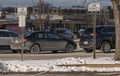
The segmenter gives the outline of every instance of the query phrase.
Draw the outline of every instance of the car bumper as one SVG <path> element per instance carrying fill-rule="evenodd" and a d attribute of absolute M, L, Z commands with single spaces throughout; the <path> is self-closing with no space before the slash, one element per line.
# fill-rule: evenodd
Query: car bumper
<path fill-rule="evenodd" d="M 30 48 L 26 46 L 23 46 L 22 48 L 21 44 L 11 44 L 10 46 L 11 50 L 19 50 L 23 49 L 26 50 L 30 50 Z"/>
<path fill-rule="evenodd" d="M 92 42 L 85 41 L 81 41 L 79 44 L 80 48 L 92 48 L 93 47 Z"/>

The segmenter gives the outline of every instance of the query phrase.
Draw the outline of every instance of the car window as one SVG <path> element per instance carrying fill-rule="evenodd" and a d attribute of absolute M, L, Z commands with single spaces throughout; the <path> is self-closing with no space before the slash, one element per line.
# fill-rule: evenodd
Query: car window
<path fill-rule="evenodd" d="M 86 28 L 84 32 L 83 30 L 83 34 L 88 34 L 92 33 L 93 29 L 91 28 Z"/>
<path fill-rule="evenodd" d="M 7 32 L 9 37 L 18 37 L 18 34 L 16 33 L 11 32 Z"/>
<path fill-rule="evenodd" d="M 35 33 L 31 36 L 34 38 L 46 38 L 43 36 L 45 36 L 43 32 L 37 32 L 39 33 Z"/>
<path fill-rule="evenodd" d="M 67 33 L 72 34 L 72 31 L 68 30 L 64 33 Z"/>
<path fill-rule="evenodd" d="M 47 33 L 49 38 L 60 38 L 57 34 L 51 33 Z"/>
<path fill-rule="evenodd" d="M 85 31 L 81 32 L 84 34 L 88 34 L 93 33 L 93 28 L 87 28 L 83 30 Z M 96 27 L 96 32 L 100 32 L 101 28 L 102 27 Z"/>
<path fill-rule="evenodd" d="M 102 32 L 105 33 L 113 33 L 114 35 L 115 31 L 115 28 L 113 27 L 106 27 L 104 28 L 103 28 Z"/>
<path fill-rule="evenodd" d="M 8 37 L 6 32 L 0 31 L 0 37 Z"/>

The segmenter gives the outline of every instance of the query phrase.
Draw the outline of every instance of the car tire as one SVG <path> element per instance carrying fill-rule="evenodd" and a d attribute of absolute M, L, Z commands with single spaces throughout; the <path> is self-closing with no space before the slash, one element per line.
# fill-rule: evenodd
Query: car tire
<path fill-rule="evenodd" d="M 40 46 L 37 44 L 35 44 L 31 46 L 30 53 L 33 54 L 38 54 L 40 51 Z"/>
<path fill-rule="evenodd" d="M 90 48 L 84 48 L 85 52 L 90 53 L 94 50 Z"/>
<path fill-rule="evenodd" d="M 13 53 L 18 53 L 18 51 L 16 50 L 12 50 Z"/>
<path fill-rule="evenodd" d="M 111 46 L 109 42 L 107 41 L 103 42 L 101 45 L 101 49 L 100 47 L 101 51 L 103 51 L 105 53 L 109 53 L 111 50 Z"/>
<path fill-rule="evenodd" d="M 67 44 L 65 49 L 66 53 L 72 53 L 74 50 L 74 46 L 71 44 Z"/>

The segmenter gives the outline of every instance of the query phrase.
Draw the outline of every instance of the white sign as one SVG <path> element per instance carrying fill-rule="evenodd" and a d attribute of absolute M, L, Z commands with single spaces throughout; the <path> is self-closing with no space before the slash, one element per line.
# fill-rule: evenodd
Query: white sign
<path fill-rule="evenodd" d="M 24 15 L 19 15 L 19 27 L 25 27 L 26 21 L 26 16 Z"/>
<path fill-rule="evenodd" d="M 20 15 L 27 15 L 27 7 L 19 7 L 17 10 L 17 14 Z"/>
<path fill-rule="evenodd" d="M 88 6 L 88 11 L 100 11 L 100 3 L 96 2 L 98 3 L 90 3 Z"/>

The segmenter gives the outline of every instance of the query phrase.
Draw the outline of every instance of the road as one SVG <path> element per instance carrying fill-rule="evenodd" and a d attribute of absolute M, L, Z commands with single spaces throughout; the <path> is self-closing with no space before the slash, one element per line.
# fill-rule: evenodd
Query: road
<path fill-rule="evenodd" d="M 56 59 L 68 57 L 93 57 L 93 53 L 87 53 L 82 50 L 78 50 L 80 51 L 76 51 L 72 53 L 58 52 L 59 53 L 46 52 L 42 52 L 39 54 L 24 54 L 24 59 L 27 60 L 39 60 L 52 59 Z M 5 52 L 1 52 L 0 55 L 0 60 L 20 60 L 21 58 L 21 54 L 19 53 L 13 53 L 9 51 Z M 96 57 L 114 57 L 114 52 L 112 53 L 105 53 L 97 52 L 96 55 Z"/>

